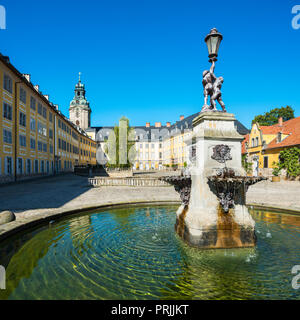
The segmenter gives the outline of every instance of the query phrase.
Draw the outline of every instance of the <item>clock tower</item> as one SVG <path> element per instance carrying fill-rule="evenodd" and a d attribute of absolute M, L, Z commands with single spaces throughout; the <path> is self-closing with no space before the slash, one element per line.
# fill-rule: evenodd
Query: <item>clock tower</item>
<path fill-rule="evenodd" d="M 70 103 L 69 112 L 70 121 L 71 121 L 82 129 L 85 130 L 91 126 L 90 117 L 91 119 L 91 110 L 89 106 L 89 102 L 87 100 L 85 96 L 86 90 L 85 92 L 85 87 L 83 83 L 81 83 L 81 74 L 79 71 L 79 78 L 78 82 L 75 87 L 75 95 L 73 99 Z"/>

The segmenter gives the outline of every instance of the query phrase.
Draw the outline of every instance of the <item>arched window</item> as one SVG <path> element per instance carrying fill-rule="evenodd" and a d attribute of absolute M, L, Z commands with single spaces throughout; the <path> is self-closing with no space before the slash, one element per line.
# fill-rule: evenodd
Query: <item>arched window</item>
<path fill-rule="evenodd" d="M 259 139 L 260 138 L 256 137 L 256 146 L 260 145 L 259 144 Z"/>

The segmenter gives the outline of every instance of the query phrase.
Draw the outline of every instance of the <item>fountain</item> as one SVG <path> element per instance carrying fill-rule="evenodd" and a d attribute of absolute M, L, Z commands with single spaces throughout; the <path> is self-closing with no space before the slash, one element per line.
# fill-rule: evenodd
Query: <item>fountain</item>
<path fill-rule="evenodd" d="M 262 177 L 248 177 L 241 163 L 241 143 L 244 138 L 236 131 L 234 114 L 227 113 L 221 94 L 221 88 L 224 78 L 215 76 L 214 71 L 218 50 L 222 36 L 216 29 L 212 29 L 205 39 L 209 52 L 209 60 L 212 64 L 210 70 L 203 71 L 204 104 L 200 113 L 193 121 L 193 134 L 187 143 L 191 145 L 195 140 L 195 148 L 191 163 L 189 164 L 188 173 L 178 177 L 173 176 L 160 178 L 175 186 L 175 190 L 179 192 L 182 203 L 177 212 L 177 217 L 175 227 L 176 233 L 190 245 L 202 248 L 231 248 L 252 247 L 256 245 L 255 223 L 246 206 L 246 193 L 249 186 L 263 179 Z M 223 111 L 218 111 L 216 107 L 216 100 L 221 106 Z M 206 104 L 210 96 L 210 105 Z"/>

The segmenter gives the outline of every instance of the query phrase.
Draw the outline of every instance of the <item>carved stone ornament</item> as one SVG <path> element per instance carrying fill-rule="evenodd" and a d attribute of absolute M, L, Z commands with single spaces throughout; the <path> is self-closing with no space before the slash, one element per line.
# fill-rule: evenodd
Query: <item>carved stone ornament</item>
<path fill-rule="evenodd" d="M 179 192 L 180 198 L 181 200 L 184 205 L 188 205 L 189 204 L 191 188 L 191 177 L 192 176 L 189 175 L 185 176 L 171 176 L 163 177 L 159 178 L 159 179 L 169 183 L 174 186 L 175 191 Z"/>
<path fill-rule="evenodd" d="M 213 149 L 213 156 L 212 154 L 211 158 L 219 162 L 220 163 L 224 163 L 229 160 L 233 160 L 232 159 L 230 152 L 231 150 L 229 146 L 227 145 L 223 145 L 223 144 L 221 145 L 216 145 Z"/>
<path fill-rule="evenodd" d="M 262 180 L 266 180 L 268 178 L 259 177 L 236 176 L 234 170 L 230 168 L 223 168 L 218 171 L 216 175 L 208 177 L 208 181 L 215 187 L 215 191 L 221 205 L 225 213 L 228 213 L 230 208 L 234 208 L 235 204 L 235 197 L 237 193 L 241 192 L 241 187 L 245 187 L 243 192 L 246 192 L 249 186 L 258 182 Z"/>

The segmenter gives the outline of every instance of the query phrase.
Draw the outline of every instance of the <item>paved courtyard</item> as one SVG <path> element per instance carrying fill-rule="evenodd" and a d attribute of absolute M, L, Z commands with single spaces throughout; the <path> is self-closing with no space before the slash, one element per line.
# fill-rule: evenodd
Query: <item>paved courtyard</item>
<path fill-rule="evenodd" d="M 92 207 L 115 203 L 153 201 L 180 201 L 179 196 L 175 191 L 173 187 L 146 187 L 142 188 L 128 187 L 107 187 L 93 188 L 88 185 L 87 178 L 70 174 L 61 176 L 53 177 L 12 185 L 0 186 L 0 211 L 5 210 L 11 210 L 16 213 L 17 220 L 26 217 L 53 212 L 62 212 L 76 209 Z M 247 196 L 247 203 L 291 209 L 300 210 L 300 182 L 283 181 L 278 183 L 273 183 L 269 181 L 263 181 L 250 187 Z"/>

